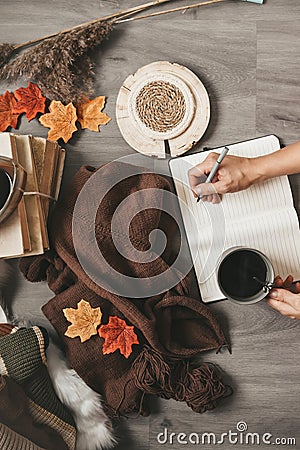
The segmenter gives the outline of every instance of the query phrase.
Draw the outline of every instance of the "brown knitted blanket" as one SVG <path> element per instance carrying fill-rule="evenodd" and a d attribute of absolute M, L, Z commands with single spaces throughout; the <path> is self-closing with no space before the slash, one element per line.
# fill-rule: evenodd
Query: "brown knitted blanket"
<path fill-rule="evenodd" d="M 91 186 L 90 200 L 76 207 L 76 253 L 74 247 L 74 237 L 72 233 L 72 221 L 74 208 L 82 189 L 96 172 L 94 168 L 83 166 L 74 178 L 68 191 L 56 206 L 52 219 L 50 230 L 52 250 L 45 255 L 23 259 L 20 264 L 21 270 L 30 281 L 46 280 L 56 296 L 43 307 L 43 311 L 57 331 L 64 344 L 69 362 L 88 385 L 103 395 L 110 414 L 125 413 L 132 411 L 146 412 L 143 400 L 147 393 L 186 402 L 195 412 L 202 412 L 214 408 L 218 399 L 228 394 L 228 387 L 222 382 L 220 370 L 212 364 L 206 363 L 193 365 L 190 359 L 200 352 L 214 349 L 218 350 L 227 343 L 218 321 L 206 305 L 199 300 L 189 297 L 189 276 L 182 277 L 176 270 L 169 270 L 174 260 L 171 251 L 174 220 L 162 212 L 164 195 L 170 191 L 170 185 L 164 177 L 146 171 L 137 175 L 128 164 L 114 162 L 101 167 L 101 189 L 111 185 L 111 181 L 122 175 L 122 181 L 109 191 L 99 206 L 93 199 L 100 184 Z M 63 313 L 64 308 L 76 308 L 82 298 L 94 308 L 101 307 L 103 325 L 107 324 L 112 315 L 124 320 L 126 324 L 133 327 L 140 343 L 132 346 L 132 352 L 128 358 L 117 350 L 108 354 L 103 353 L 104 339 L 97 333 L 83 343 L 78 337 L 71 338 L 64 335 L 70 324 Z M 143 279 L 143 286 L 152 293 L 156 275 L 165 273 L 166 282 L 173 277 L 173 287 L 151 296 L 140 296 L 138 290 L 135 298 L 122 295 L 125 286 L 116 278 L 114 270 L 136 279 Z M 150 248 L 149 235 L 155 228 L 162 228 L 168 237 L 164 253 L 148 262 L 137 263 L 133 255 L 136 250 L 143 252 Z M 115 232 L 124 248 L 130 247 L 127 242 L 128 234 L 134 249 L 127 250 L 126 257 L 115 247 L 114 236 L 111 230 L 113 217 L 117 214 L 117 226 Z M 90 248 L 94 232 L 96 237 L 96 244 L 113 270 L 109 270 Z M 130 223 L 129 232 L 123 229 L 131 212 L 135 210 L 138 202 L 139 212 Z M 115 211 L 123 200 L 133 198 L 121 212 Z M 89 216 L 96 206 L 95 225 L 89 226 Z M 137 199 L 131 196 L 137 192 L 141 194 Z M 89 277 L 91 273 L 95 274 L 96 280 Z M 89 276 L 82 265 L 89 268 Z M 158 207 L 152 207 L 154 199 Z"/>

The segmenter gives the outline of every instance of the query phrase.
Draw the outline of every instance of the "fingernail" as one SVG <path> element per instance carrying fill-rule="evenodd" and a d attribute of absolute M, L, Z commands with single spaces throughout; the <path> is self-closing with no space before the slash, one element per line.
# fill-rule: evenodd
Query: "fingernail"
<path fill-rule="evenodd" d="M 194 189 L 194 190 L 197 194 L 198 196 L 201 195 L 202 191 L 201 187 L 200 186 L 196 186 Z"/>
<path fill-rule="evenodd" d="M 276 291 L 271 291 L 269 295 L 269 296 L 273 298 L 277 298 L 278 296 L 278 292 Z"/>

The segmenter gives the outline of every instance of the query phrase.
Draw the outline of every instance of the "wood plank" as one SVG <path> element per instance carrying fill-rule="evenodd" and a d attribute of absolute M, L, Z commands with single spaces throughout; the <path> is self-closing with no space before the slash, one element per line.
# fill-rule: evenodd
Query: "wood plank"
<path fill-rule="evenodd" d="M 165 60 L 174 61 L 186 66 L 196 73 L 207 89 L 210 97 L 212 109 L 210 125 L 199 144 L 214 146 L 222 143 L 254 137 L 255 131 L 256 57 L 256 25 L 251 22 L 242 24 L 235 21 L 197 21 L 192 28 L 188 22 L 177 20 L 164 23 L 163 27 L 158 23 L 154 23 L 151 27 L 147 28 L 140 22 L 131 27 L 124 27 L 116 30 L 109 41 L 105 44 L 103 52 L 99 53 L 96 75 L 97 79 L 96 92 L 103 95 L 108 93 L 106 112 L 115 119 L 115 114 L 114 107 L 120 86 L 130 73 L 134 73 L 139 68 L 153 61 Z M 109 133 L 120 136 L 114 119 L 107 127 L 102 128 L 103 136 Z M 150 42 L 145 53 L 144 42 Z M 175 47 L 172 42 L 177 42 Z M 191 52 L 191 42 L 193 48 Z"/>
<path fill-rule="evenodd" d="M 257 28 L 257 132 L 264 133 L 271 128 L 282 138 L 285 144 L 290 143 L 299 139 L 300 109 L 299 99 L 300 95 L 299 75 L 300 53 L 300 26 L 299 21 L 291 21 L 285 24 L 284 30 L 280 33 L 277 32 L 281 25 L 281 21 L 276 20 L 274 21 L 262 21 L 258 23 Z"/>
<path fill-rule="evenodd" d="M 63 179 L 63 191 L 78 168 L 85 163 L 97 166 L 123 156 L 135 153 L 122 138 L 115 119 L 115 106 L 118 90 L 125 78 L 143 65 L 159 60 L 175 61 L 185 65 L 197 74 L 208 89 L 212 108 L 210 125 L 197 149 L 205 145 L 210 147 L 274 132 L 286 143 L 299 139 L 299 88 L 298 73 L 300 49 L 299 28 L 300 0 L 266 0 L 263 6 L 234 0 L 184 13 L 178 13 L 117 26 L 109 40 L 102 45 L 96 57 L 97 61 L 95 94 L 108 96 L 105 111 L 113 120 L 97 134 L 86 130 L 74 136 L 66 147 L 67 151 L 66 167 Z M 210 306 L 218 315 L 232 342 L 233 355 L 208 353 L 200 358 L 218 363 L 224 371 L 229 382 L 234 388 L 234 394 L 213 411 L 200 416 L 182 403 L 161 400 L 153 402 L 153 416 L 122 421 L 115 429 L 120 441 L 118 450 L 155 450 L 161 447 L 178 449 L 183 447 L 177 444 L 161 446 L 157 441 L 157 434 L 166 427 L 175 432 L 212 432 L 219 433 L 234 430 L 238 421 L 247 421 L 249 432 L 269 432 L 275 436 L 297 437 L 299 447 L 299 365 L 299 323 L 283 317 L 263 303 L 245 308 L 224 301 Z M 126 0 L 126 6 L 121 0 L 91 0 L 88 5 L 78 0 L 26 2 L 26 9 L 22 0 L 1 1 L 0 41 L 21 42 L 112 12 L 139 4 L 139 0 Z M 20 316 L 45 326 L 53 333 L 52 328 L 39 310 L 53 295 L 44 283 L 33 284 L 26 282 L 19 273 L 8 293 L 13 302 L 14 311 Z M 23 117 L 18 132 L 47 137 L 47 129 L 34 120 L 30 123 Z M 300 176 L 291 176 L 296 204 L 300 207 Z M 27 83 L 19 81 L 13 83 L 0 83 L 2 93 L 7 87 L 11 90 Z M 188 4 L 191 0 L 178 0 L 173 5 Z M 165 160 L 161 166 L 166 171 Z M 260 449 L 269 448 L 261 444 Z M 289 446 L 275 446 L 283 449 Z"/>
<path fill-rule="evenodd" d="M 207 357 L 203 360 L 217 361 L 230 377 L 230 382 L 234 389 L 233 397 L 227 399 L 215 410 L 200 416 L 192 412 L 186 405 L 173 401 L 160 401 L 161 409 L 160 413 L 151 419 L 150 449 L 156 449 L 160 447 L 157 441 L 157 435 L 167 427 L 170 432 L 178 433 L 183 432 L 187 434 L 194 432 L 198 433 L 213 432 L 218 436 L 230 430 L 236 431 L 237 422 L 244 421 L 248 424 L 248 432 L 262 434 L 269 432 L 275 437 L 292 437 L 299 440 L 298 400 L 299 396 L 298 376 L 299 354 L 297 345 L 292 346 L 289 351 L 289 356 L 282 355 L 290 344 L 290 338 L 298 339 L 298 329 L 293 332 L 289 331 L 285 333 L 280 332 L 276 335 L 261 335 L 249 340 L 249 335 L 239 341 L 233 350 L 233 355 L 224 354 Z M 289 376 L 283 378 L 283 364 L 289 364 Z M 183 447 L 175 442 L 170 448 L 179 449 Z M 261 448 L 266 450 L 268 446 L 262 444 L 253 448 Z M 228 442 L 223 447 L 229 448 Z M 291 357 L 295 359 L 291 363 Z"/>
<path fill-rule="evenodd" d="M 115 450 L 126 450 L 130 449 L 149 450 L 149 431 L 150 417 L 138 417 L 140 418 L 122 419 L 114 424 L 115 435 L 116 435 L 118 440 L 118 444 L 115 448 Z"/>

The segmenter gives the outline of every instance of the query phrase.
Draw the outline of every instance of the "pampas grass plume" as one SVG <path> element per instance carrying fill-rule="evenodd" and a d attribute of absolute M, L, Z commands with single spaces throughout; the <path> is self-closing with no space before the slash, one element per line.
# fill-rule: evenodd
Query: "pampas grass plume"
<path fill-rule="evenodd" d="M 4 43 L 0 45 L 0 69 L 9 61 L 15 49 L 16 48 L 12 45 L 8 43 Z"/>
<path fill-rule="evenodd" d="M 1 44 L 0 49 L 0 79 L 14 80 L 20 77 L 36 82 L 42 91 L 48 98 L 62 101 L 64 103 L 72 102 L 77 103 L 85 96 L 91 96 L 93 92 L 94 70 L 94 64 L 91 58 L 91 52 L 99 46 L 109 35 L 112 29 L 112 24 L 108 21 L 102 21 L 80 28 L 72 30 L 67 33 L 61 33 L 38 44 L 30 48 L 6 64 L 1 68 L 1 61 L 5 61 L 14 48 L 8 44 Z"/>

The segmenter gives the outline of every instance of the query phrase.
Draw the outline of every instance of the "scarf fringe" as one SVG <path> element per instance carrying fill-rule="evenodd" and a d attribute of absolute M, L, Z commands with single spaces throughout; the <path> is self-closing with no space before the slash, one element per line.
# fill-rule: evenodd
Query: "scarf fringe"
<path fill-rule="evenodd" d="M 178 401 L 185 402 L 194 412 L 201 413 L 214 409 L 218 400 L 231 394 L 233 389 L 223 383 L 221 370 L 215 365 L 210 363 L 204 363 L 194 368 L 189 361 L 175 361 L 169 362 L 163 358 L 161 354 L 146 345 L 143 350 L 133 364 L 133 368 L 135 376 L 135 383 L 136 387 L 146 394 L 153 394 L 166 399 L 172 398 Z"/>

